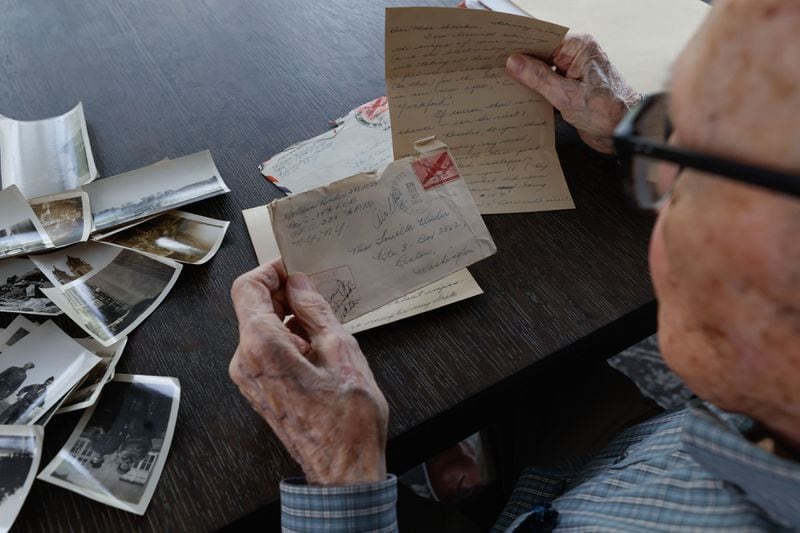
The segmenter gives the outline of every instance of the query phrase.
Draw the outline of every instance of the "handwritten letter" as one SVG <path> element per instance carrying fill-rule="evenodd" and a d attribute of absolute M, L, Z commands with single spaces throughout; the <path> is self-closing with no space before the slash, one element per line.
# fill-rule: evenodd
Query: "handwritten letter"
<path fill-rule="evenodd" d="M 449 146 L 481 212 L 485 214 L 568 209 L 574 206 L 555 151 L 554 113 L 549 103 L 538 94 L 522 86 L 505 73 L 505 62 L 512 53 L 520 52 L 543 58 L 549 57 L 561 41 L 568 28 L 525 17 L 487 11 L 451 8 L 389 8 L 386 13 L 386 73 L 395 159 L 414 154 L 413 142 L 420 138 L 434 135 Z"/>
<path fill-rule="evenodd" d="M 407 158 L 390 164 L 379 174 L 359 174 L 323 187 L 275 201 L 269 207 L 275 237 L 288 272 L 307 272 L 342 322 L 351 320 L 436 281 L 494 253 L 495 245 L 449 152 L 437 148 L 418 158 Z"/>

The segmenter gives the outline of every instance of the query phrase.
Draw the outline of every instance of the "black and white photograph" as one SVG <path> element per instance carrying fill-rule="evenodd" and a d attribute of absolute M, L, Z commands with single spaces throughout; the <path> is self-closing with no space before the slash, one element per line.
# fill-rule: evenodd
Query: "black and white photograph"
<path fill-rule="evenodd" d="M 76 281 L 44 290 L 45 294 L 91 336 L 105 346 L 110 346 L 129 333 L 157 308 L 174 284 L 182 268 L 180 263 L 97 242 L 91 242 L 80 245 L 85 248 L 95 248 L 90 255 L 101 256 L 95 250 L 101 248 L 112 250 L 112 260 L 101 267 L 97 267 Z M 72 253 L 72 247 L 67 252 Z"/>
<path fill-rule="evenodd" d="M 155 218 L 104 238 L 104 242 L 185 263 L 198 265 L 206 262 L 214 256 L 221 244 L 230 223 L 181 211 L 171 211 Z"/>
<path fill-rule="evenodd" d="M 25 198 L 16 186 L 12 186 L 0 192 L 0 259 L 42 250 L 53 246 L 43 227 Z"/>
<path fill-rule="evenodd" d="M 93 157 L 82 105 L 80 101 L 76 106 L 62 115 L 39 120 L 17 120 L 0 115 L 0 172 L 3 188 L 15 184 L 28 199 L 76 189 L 97 177 L 97 171 Z"/>
<path fill-rule="evenodd" d="M 100 361 L 98 357 L 69 337 L 53 323 L 49 321 L 36 328 L 10 347 L 3 351 L 0 361 L 0 424 L 33 424 L 79 382 Z"/>
<path fill-rule="evenodd" d="M 132 171 L 96 181 L 83 188 L 89 195 L 94 224 L 93 231 L 100 231 L 131 222 L 137 219 L 174 209 L 193 202 L 229 192 L 208 150 L 176 159 L 161 162 Z"/>
<path fill-rule="evenodd" d="M 59 414 L 84 409 L 94 404 L 102 391 L 105 384 L 113 379 L 116 366 L 122 354 L 127 343 L 127 337 L 125 337 L 109 347 L 104 347 L 92 338 L 80 339 L 74 339 L 80 344 L 102 359 L 86 376 L 76 389 L 70 393 L 56 413 Z"/>
<path fill-rule="evenodd" d="M 5 533 L 10 530 L 29 492 L 36 475 L 41 458 L 43 435 L 43 427 L 37 426 L 2 425 L 0 429 L 0 533 Z"/>
<path fill-rule="evenodd" d="M 55 247 L 65 246 L 87 240 L 91 231 L 92 223 L 91 213 L 88 196 L 85 192 L 79 190 L 60 194 L 37 198 L 30 201 L 30 206 L 43 226 L 45 231 Z"/>
<path fill-rule="evenodd" d="M 99 246 L 93 242 L 87 242 L 74 245 L 54 252 L 39 254 L 29 257 L 35 265 L 48 279 L 54 286 L 58 287 L 71 284 L 83 278 L 87 277 L 111 263 L 118 254 L 118 248 L 110 246 Z"/>
<path fill-rule="evenodd" d="M 39 326 L 35 323 L 18 314 L 5 330 L 0 330 L 0 354 L 18 342 Z"/>
<path fill-rule="evenodd" d="M 5 312 L 55 316 L 62 314 L 61 310 L 45 296 L 41 289 L 52 287 L 51 281 L 27 258 L 9 258 L 0 261 L 0 312 Z"/>
<path fill-rule="evenodd" d="M 164 466 L 174 431 L 180 399 L 180 385 L 176 378 L 120 374 L 106 385 L 97 403 L 85 413 L 62 449 L 40 474 L 39 479 L 66 488 L 91 499 L 137 514 L 143 515 L 152 497 Z"/>

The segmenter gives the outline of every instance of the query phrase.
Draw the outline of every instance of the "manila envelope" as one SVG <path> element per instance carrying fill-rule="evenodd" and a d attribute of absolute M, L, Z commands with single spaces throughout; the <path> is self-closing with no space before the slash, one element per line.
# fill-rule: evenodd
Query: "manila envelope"
<path fill-rule="evenodd" d="M 417 142 L 418 157 L 409 157 L 393 162 L 379 172 L 357 174 L 329 185 L 274 201 L 269 206 L 273 229 L 287 272 L 307 272 L 317 288 L 331 305 L 338 319 L 346 322 L 440 279 L 495 253 L 496 247 L 478 211 L 471 194 L 446 146 L 432 137 Z"/>

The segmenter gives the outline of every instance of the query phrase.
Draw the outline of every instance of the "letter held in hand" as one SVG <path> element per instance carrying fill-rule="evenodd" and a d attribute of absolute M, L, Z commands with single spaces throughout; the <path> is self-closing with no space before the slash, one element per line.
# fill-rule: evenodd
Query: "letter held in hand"
<path fill-rule="evenodd" d="M 275 201 L 270 206 L 273 230 L 288 272 L 307 272 L 342 322 L 351 320 L 440 279 L 494 253 L 496 248 L 452 155 L 441 142 L 427 138 L 419 146 L 420 156 L 406 158 L 390 164 L 379 172 L 356 175 L 320 188 Z"/>
<path fill-rule="evenodd" d="M 544 60 L 548 59 L 562 40 L 568 28 L 531 18 L 480 10 L 449 8 L 391 8 L 386 10 L 386 78 L 395 158 L 411 156 L 415 139 L 434 135 L 449 146 L 482 214 L 570 209 L 575 208 L 555 150 L 554 108 L 540 95 L 522 86 L 506 74 L 505 65 L 509 56 L 515 53 L 529 54 Z"/>

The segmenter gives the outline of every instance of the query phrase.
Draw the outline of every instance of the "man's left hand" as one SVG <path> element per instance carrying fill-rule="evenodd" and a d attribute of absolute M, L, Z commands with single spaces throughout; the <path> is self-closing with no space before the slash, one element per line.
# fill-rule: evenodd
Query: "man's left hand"
<path fill-rule="evenodd" d="M 229 368 L 230 376 L 253 407 L 269 424 L 303 470 L 309 483 L 319 485 L 348 485 L 383 481 L 386 477 L 385 450 L 389 408 L 356 341 L 340 324 L 329 305 L 304 274 L 286 276 L 281 259 L 240 276 L 233 285 L 232 296 L 240 326 L 240 342 Z M 291 314 L 295 316 L 284 325 L 284 317 Z"/>

